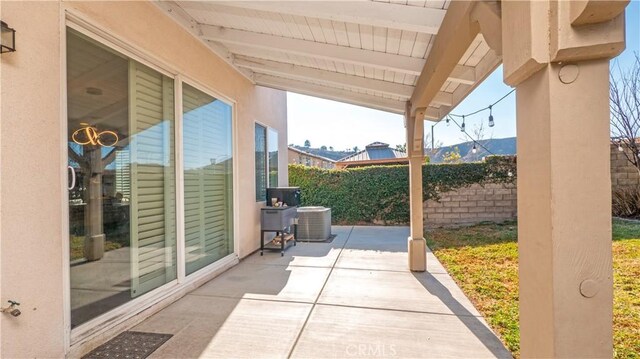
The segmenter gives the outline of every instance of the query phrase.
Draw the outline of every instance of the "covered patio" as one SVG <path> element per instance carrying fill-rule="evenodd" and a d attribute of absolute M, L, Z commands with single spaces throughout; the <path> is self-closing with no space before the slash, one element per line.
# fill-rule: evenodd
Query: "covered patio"
<path fill-rule="evenodd" d="M 612 280 L 609 155 L 609 61 L 625 48 L 624 10 L 629 1 L 600 1 L 579 0 L 554 2 L 540 1 L 459 1 L 275 2 L 167 2 L 158 4 L 174 19 L 255 84 L 404 114 L 410 182 L 410 231 L 408 235 L 408 269 L 415 272 L 429 271 L 424 235 L 423 200 L 424 120 L 440 121 L 502 62 L 504 82 L 516 89 L 517 121 L 519 254 L 521 347 L 523 357 L 609 357 L 612 353 Z"/>
<path fill-rule="evenodd" d="M 22 302 L 24 316 L 2 316 L 0 355 L 8 357 L 79 357 L 127 328 L 174 334 L 155 354 L 166 357 L 218 356 L 323 357 L 367 356 L 506 357 L 510 356 L 426 247 L 423 204 L 424 121 L 440 121 L 502 63 L 504 82 L 516 89 L 519 286 L 521 357 L 612 357 L 613 280 L 611 238 L 609 61 L 625 49 L 624 12 L 629 0 L 520 1 L 379 0 L 373 1 L 166 1 L 99 2 L 62 0 L 49 2 L 0 2 L 3 19 L 17 30 L 17 46 L 2 55 L 2 171 L 1 175 L 2 299 Z M 409 166 L 410 228 L 335 228 L 339 235 L 331 244 L 300 244 L 281 259 L 277 254 L 260 258 L 250 254 L 259 246 L 259 215 L 270 169 L 256 156 L 269 150 L 255 128 L 278 130 L 280 154 L 286 151 L 286 95 L 278 90 L 291 91 L 404 115 Z M 74 328 L 71 317 L 70 205 L 74 205 L 70 184 L 68 142 L 78 128 L 115 114 L 122 115 L 120 135 L 135 134 L 142 145 L 127 151 L 121 173 L 132 194 L 129 246 L 154 245 L 147 251 L 132 250 L 128 289 L 127 303 Z M 188 100 L 193 97 L 225 105 L 217 112 L 228 133 L 217 143 L 227 151 L 228 183 L 217 191 L 229 195 L 222 223 L 229 224 L 223 257 L 190 272 L 186 224 L 193 214 L 199 248 L 205 253 L 205 185 L 193 185 L 196 200 L 189 202 L 189 131 L 183 131 L 191 110 Z M 67 99 L 103 95 L 92 80 L 112 77 L 117 63 L 123 79 L 112 92 L 123 97 L 103 104 L 109 115 L 74 119 Z M 94 51 L 105 55 L 101 65 L 74 75 L 71 60 Z M 89 171 L 94 189 L 85 196 L 101 196 L 99 166 Z M 85 243 L 101 243 L 105 234 L 98 229 L 83 234 Z M 282 155 L 276 180 L 281 187 L 287 184 L 286 161 Z M 217 155 L 202 157 L 201 172 L 216 164 Z M 74 57 L 72 36 L 77 36 L 85 46 Z M 38 156 L 24 156 L 26 148 L 39 148 Z M 151 257 L 158 261 L 143 267 L 138 263 Z M 146 144 L 144 130 L 157 129 L 149 138 Z M 194 145 L 193 157 L 207 151 Z M 223 131 L 192 131 L 200 136 Z M 95 107 L 102 103 L 94 98 L 88 102 Z M 146 231 L 152 240 L 136 235 Z"/>
<path fill-rule="evenodd" d="M 238 358 L 289 357 L 307 358 L 376 357 L 406 357 L 511 358 L 509 353 L 435 257 L 428 252 L 428 271 L 419 273 L 409 271 L 406 265 L 408 227 L 376 227 L 342 226 L 332 228 L 336 238 L 330 243 L 301 243 L 285 252 L 284 258 L 277 253 L 253 254 L 234 267 L 130 330 L 170 334 L 174 336 L 152 354 L 151 358 L 198 357 L 234 357 Z"/>

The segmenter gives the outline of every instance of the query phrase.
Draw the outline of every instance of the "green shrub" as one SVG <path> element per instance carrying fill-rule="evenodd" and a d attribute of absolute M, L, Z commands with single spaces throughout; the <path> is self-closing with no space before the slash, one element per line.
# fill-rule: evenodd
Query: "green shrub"
<path fill-rule="evenodd" d="M 298 165 L 289 165 L 289 186 L 300 186 L 302 194 L 301 201 L 303 206 L 323 206 L 332 208 L 332 221 L 336 224 L 378 223 L 393 224 L 409 223 L 409 191 L 408 166 L 375 166 L 342 170 L 328 170 Z M 473 184 L 500 183 L 515 183 L 516 171 L 514 157 L 495 156 L 489 157 L 483 162 L 454 164 L 431 164 L 423 166 L 423 198 L 438 200 L 441 193 L 469 186 Z"/>

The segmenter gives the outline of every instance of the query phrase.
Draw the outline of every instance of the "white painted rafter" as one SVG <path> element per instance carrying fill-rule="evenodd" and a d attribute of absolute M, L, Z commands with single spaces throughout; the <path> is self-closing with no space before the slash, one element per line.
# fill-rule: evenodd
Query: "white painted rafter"
<path fill-rule="evenodd" d="M 449 81 L 463 84 L 468 85 L 472 85 L 476 83 L 476 75 L 474 67 L 461 65 L 456 65 L 452 71 L 447 79 Z"/>
<path fill-rule="evenodd" d="M 338 21 L 362 25 L 366 25 L 431 34 L 437 34 L 447 10 L 425 7 L 408 6 L 399 4 L 364 1 L 335 1 L 328 3 L 324 1 L 218 1 L 208 4 L 185 1 L 184 8 L 197 10 L 213 6 L 216 10 L 224 12 L 225 7 L 230 7 L 277 13 Z"/>
<path fill-rule="evenodd" d="M 326 43 L 322 40 L 314 41 L 308 36 L 303 39 L 244 30 L 242 22 L 259 15 L 268 17 L 271 24 L 277 22 L 281 14 L 284 19 L 302 16 L 323 20 L 344 21 L 348 24 L 361 24 L 398 29 L 398 25 L 386 26 L 380 23 L 372 24 L 376 17 L 386 17 L 381 13 L 364 16 L 358 21 L 350 21 L 343 17 L 354 16 L 347 11 L 352 4 L 368 7 L 381 5 L 388 9 L 397 6 L 415 11 L 417 7 L 385 3 L 370 5 L 368 1 L 307 2 L 303 1 L 288 2 L 284 1 L 215 2 L 161 1 L 155 3 L 184 28 L 206 45 L 221 58 L 254 83 L 275 88 L 336 100 L 398 113 L 404 112 L 404 105 L 399 105 L 400 100 L 417 96 L 413 83 L 400 83 L 406 74 L 428 78 L 435 77 L 445 81 L 437 92 L 430 92 L 431 99 L 423 98 L 420 102 L 425 106 L 424 117 L 436 120 L 440 119 L 467 96 L 502 60 L 495 54 L 488 54 L 477 66 L 465 66 L 460 58 L 449 58 L 450 63 L 459 62 L 442 79 L 443 71 L 430 71 L 431 76 L 424 75 L 426 60 L 414 57 L 385 52 L 379 43 L 374 51 L 370 45 L 365 49 L 347 46 L 344 41 L 339 44 Z M 199 23 L 195 19 L 207 19 L 210 12 L 216 12 L 216 16 L 227 17 L 225 24 L 230 27 Z M 356 65 L 356 73 L 352 70 L 345 73 L 345 66 Z M 412 23 L 411 17 L 402 16 L 406 23 Z M 446 47 L 439 46 L 441 51 L 448 51 L 450 43 Z M 448 10 L 436 9 L 444 15 Z M 431 27 L 429 20 L 421 24 Z M 385 70 L 383 78 L 378 70 Z M 458 86 L 447 86 L 448 82 Z M 442 27 L 443 35 L 447 33 Z"/>
<path fill-rule="evenodd" d="M 210 42 L 203 39 L 201 35 L 201 25 L 179 5 L 173 1 L 154 1 L 153 3 L 155 4 L 167 14 L 195 37 L 201 41 L 213 52 L 234 68 L 254 84 L 252 72 L 235 67 L 233 62 L 234 58 L 232 53 L 222 45 Z"/>
<path fill-rule="evenodd" d="M 328 99 L 367 107 L 400 114 L 404 113 L 406 101 L 394 100 L 350 91 L 297 80 L 256 73 L 254 77 L 257 84 L 263 86 Z"/>
<path fill-rule="evenodd" d="M 420 75 L 426 60 L 417 58 L 349 47 L 292 38 L 271 35 L 210 25 L 200 25 L 201 34 L 202 38 L 226 44 L 234 44 L 248 46 L 268 50 L 276 50 L 292 54 L 307 56 L 357 65 L 369 66 L 375 68 L 415 75 Z"/>
<path fill-rule="evenodd" d="M 250 69 L 257 73 L 262 73 L 289 78 L 336 85 L 356 89 L 369 90 L 389 95 L 401 97 L 408 99 L 411 95 L 413 91 L 413 87 L 408 85 L 350 75 L 291 64 L 255 58 L 244 58 L 236 57 L 235 64 L 237 66 Z"/>

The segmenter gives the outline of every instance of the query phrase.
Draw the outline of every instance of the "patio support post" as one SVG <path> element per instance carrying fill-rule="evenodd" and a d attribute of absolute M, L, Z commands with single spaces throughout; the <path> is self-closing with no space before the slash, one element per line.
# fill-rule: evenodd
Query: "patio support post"
<path fill-rule="evenodd" d="M 423 217 L 423 192 L 422 169 L 424 158 L 424 147 L 423 143 L 424 131 L 424 121 L 422 117 L 418 118 L 411 116 L 410 104 L 407 104 L 407 109 L 405 113 L 406 119 L 407 145 L 407 155 L 409 159 L 409 178 L 410 210 L 410 236 L 408 239 L 408 262 L 410 271 L 426 271 L 426 242 L 424 238 Z"/>
<path fill-rule="evenodd" d="M 518 214 L 521 351 L 522 357 L 612 357 L 612 304 L 611 201 L 609 130 L 609 59 L 624 49 L 624 13 L 608 11 L 602 1 L 595 7 L 580 3 L 586 10 L 603 12 L 588 18 L 606 19 L 585 28 L 574 24 L 572 18 L 580 17 L 573 2 L 502 1 L 502 29 L 504 76 L 505 82 L 516 87 L 518 150 Z"/>

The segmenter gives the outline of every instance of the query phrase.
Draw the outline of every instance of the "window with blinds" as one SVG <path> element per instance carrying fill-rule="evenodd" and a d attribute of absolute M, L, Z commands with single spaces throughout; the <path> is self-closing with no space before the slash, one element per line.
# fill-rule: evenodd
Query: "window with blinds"
<path fill-rule="evenodd" d="M 186 273 L 190 274 L 232 253 L 233 249 L 233 171 L 232 110 L 231 106 L 187 84 L 183 84 L 183 130 L 185 247 Z"/>
<path fill-rule="evenodd" d="M 274 129 L 268 128 L 257 123 L 255 125 L 255 172 L 256 194 L 256 202 L 266 201 L 266 189 L 269 187 L 278 187 L 278 132 Z"/>
<path fill-rule="evenodd" d="M 266 191 L 268 178 L 267 175 L 267 147 L 266 149 L 267 138 L 266 127 L 256 123 L 255 126 L 255 173 L 256 195 L 256 201 L 266 201 Z"/>
<path fill-rule="evenodd" d="M 268 158 L 269 180 L 268 187 L 278 187 L 278 134 L 276 130 L 269 128 L 268 131 L 267 143 L 268 153 Z"/>
<path fill-rule="evenodd" d="M 176 252 L 174 134 L 174 80 L 134 61 L 129 61 L 129 116 L 132 138 L 130 142 L 131 170 L 131 227 L 132 297 L 136 297 L 176 278 Z"/>

